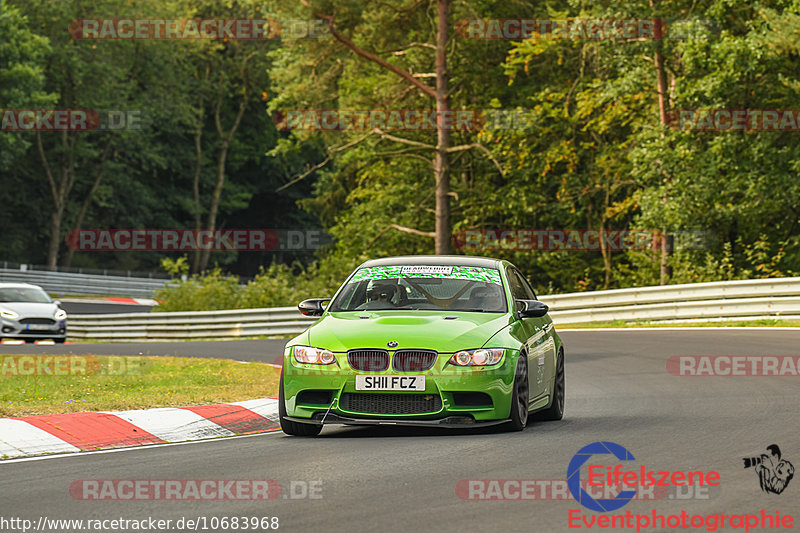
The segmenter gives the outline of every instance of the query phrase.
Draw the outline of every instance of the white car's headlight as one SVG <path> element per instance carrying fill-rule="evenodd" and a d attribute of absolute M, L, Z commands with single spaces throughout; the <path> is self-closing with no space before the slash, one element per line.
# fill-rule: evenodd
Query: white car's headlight
<path fill-rule="evenodd" d="M 0 317 L 12 320 L 15 320 L 19 318 L 19 314 L 13 311 L 9 310 L 0 310 Z"/>
<path fill-rule="evenodd" d="M 62 309 L 58 309 L 55 313 L 55 319 L 58 320 L 62 320 L 67 318 L 67 312 Z"/>
<path fill-rule="evenodd" d="M 491 366 L 497 364 L 502 358 L 504 349 L 477 349 L 473 350 L 464 350 L 457 352 L 450 358 L 449 363 L 458 366 Z"/>
<path fill-rule="evenodd" d="M 294 356 L 295 360 L 301 363 L 327 365 L 335 363 L 336 360 L 334 354 L 330 350 L 319 348 L 304 346 L 294 346 Z"/>

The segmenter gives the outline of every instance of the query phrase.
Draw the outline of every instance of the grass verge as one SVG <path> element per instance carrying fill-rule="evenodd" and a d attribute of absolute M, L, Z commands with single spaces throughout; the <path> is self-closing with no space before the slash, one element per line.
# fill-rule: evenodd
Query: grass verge
<path fill-rule="evenodd" d="M 146 408 L 187 406 L 247 400 L 277 395 L 280 369 L 263 363 L 253 362 L 246 363 L 221 359 L 164 357 L 82 356 L 0 355 L 0 417 L 8 417 L 88 411 L 142 409 Z"/>

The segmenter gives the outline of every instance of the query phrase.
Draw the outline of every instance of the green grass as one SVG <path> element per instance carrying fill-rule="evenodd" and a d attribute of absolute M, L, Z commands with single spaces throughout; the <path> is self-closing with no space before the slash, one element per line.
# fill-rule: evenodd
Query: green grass
<path fill-rule="evenodd" d="M 164 357 L 80 356 L 0 356 L 0 417 L 6 417 L 88 411 L 137 409 L 161 407 L 173 407 L 220 403 L 276 396 L 280 369 L 258 362 L 246 363 L 221 359 Z"/>
<path fill-rule="evenodd" d="M 800 321 L 794 320 L 766 319 L 757 320 L 698 322 L 666 322 L 652 323 L 644 321 L 627 321 L 621 320 L 604 322 L 571 324 L 556 324 L 556 329 L 585 329 L 608 328 L 637 328 L 646 327 L 650 328 L 695 327 L 800 327 Z"/>

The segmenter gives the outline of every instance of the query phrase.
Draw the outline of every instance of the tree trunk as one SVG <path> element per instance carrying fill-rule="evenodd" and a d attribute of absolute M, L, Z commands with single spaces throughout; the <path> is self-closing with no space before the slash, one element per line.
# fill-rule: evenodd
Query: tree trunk
<path fill-rule="evenodd" d="M 222 105 L 222 100 L 221 95 L 217 100 L 214 112 L 215 125 L 220 138 L 221 142 L 217 157 L 216 184 L 211 200 L 207 222 L 205 229 L 212 232 L 216 229 L 216 220 L 223 190 L 225 182 L 225 168 L 227 155 L 230 144 L 237 130 L 247 106 L 247 91 L 244 91 L 240 103 L 238 111 L 233 124 L 228 132 L 223 132 L 220 117 L 220 112 Z M 199 268 L 200 272 L 206 270 L 210 257 L 211 249 L 206 249 L 201 252 Z"/>
<path fill-rule="evenodd" d="M 450 0 L 437 0 L 438 21 L 437 30 L 435 66 L 436 88 L 434 89 L 418 80 L 412 74 L 393 65 L 372 53 L 358 47 L 349 39 L 337 31 L 334 22 L 334 16 L 318 12 L 315 16 L 328 21 L 328 27 L 334 38 L 345 45 L 358 55 L 398 75 L 435 101 L 438 119 L 437 142 L 435 146 L 392 136 L 378 130 L 382 137 L 398 142 L 432 149 L 434 153 L 433 167 L 435 182 L 435 232 L 424 232 L 417 230 L 408 232 L 434 238 L 434 248 L 437 255 L 449 254 L 450 250 L 451 231 L 450 226 L 450 180 L 449 153 L 466 149 L 479 148 L 490 157 L 502 174 L 502 170 L 486 148 L 477 143 L 455 147 L 451 147 L 451 132 L 443 127 L 443 117 L 449 110 L 449 74 L 447 68 L 446 48 L 448 39 L 449 11 Z M 404 231 L 409 229 L 392 223 L 389 227 Z M 290 183 L 298 181 L 309 174 L 307 173 Z"/>
<path fill-rule="evenodd" d="M 104 170 L 106 162 L 111 150 L 114 135 L 110 135 L 108 139 L 100 160 L 98 174 L 87 195 L 84 200 L 74 226 L 74 231 L 80 231 L 84 220 L 96 192 L 104 176 Z M 75 250 L 74 248 L 69 248 L 65 259 L 63 263 L 63 267 L 70 267 Z"/>
<path fill-rule="evenodd" d="M 209 212 L 206 227 L 205 229 L 212 232 L 216 229 L 216 219 L 223 189 L 225 181 L 225 165 L 230 141 L 224 140 L 219 150 L 218 157 L 216 175 L 216 185 L 211 199 Z M 210 257 L 210 249 L 202 250 L 199 267 L 200 271 L 206 270 Z"/>
<path fill-rule="evenodd" d="M 74 148 L 74 141 L 66 131 L 61 131 L 60 138 L 62 149 L 60 171 L 57 183 L 45 153 L 40 132 L 36 133 L 37 146 L 40 157 L 50 188 L 53 205 L 53 210 L 51 214 L 51 219 L 47 261 L 47 267 L 55 271 L 58 261 L 58 256 L 61 239 L 61 229 L 63 216 L 68 198 L 74 182 L 73 154 Z"/>
<path fill-rule="evenodd" d="M 438 120 L 436 153 L 434 161 L 435 191 L 435 254 L 444 256 L 450 252 L 450 208 L 449 204 L 450 182 L 449 155 L 447 151 L 450 146 L 450 129 L 443 127 L 443 118 L 449 111 L 449 102 L 448 87 L 449 75 L 447 68 L 446 48 L 448 37 L 449 7 L 449 0 L 438 0 L 438 25 L 436 49 L 436 85 L 435 98 Z"/>
<path fill-rule="evenodd" d="M 663 54 L 661 52 L 663 39 L 654 40 L 655 46 L 654 62 L 657 78 L 657 88 L 659 107 L 660 121 L 664 129 L 668 124 L 668 112 L 669 104 L 667 90 L 667 76 Z M 672 249 L 666 229 L 663 229 L 661 237 L 660 285 L 666 285 L 672 276 L 672 268 L 669 263 L 669 259 Z M 657 31 L 657 37 L 663 36 L 663 29 L 659 20 Z M 654 17 L 656 16 L 654 0 L 650 0 L 650 4 Z M 663 203 L 667 202 L 666 191 L 663 197 Z M 666 175 L 663 181 L 668 182 L 669 180 Z"/>
<path fill-rule="evenodd" d="M 609 289 L 610 285 L 612 268 L 612 262 L 611 251 L 608 250 L 606 241 L 604 238 L 604 234 L 606 230 L 606 225 L 607 219 L 606 214 L 608 210 L 610 202 L 610 189 L 606 187 L 604 208 L 600 217 L 600 248 L 604 266 L 604 289 Z"/>
<path fill-rule="evenodd" d="M 56 270 L 57 264 L 59 247 L 60 243 L 61 223 L 63 215 L 63 206 L 55 206 L 51 215 L 50 230 L 50 237 L 49 241 L 47 267 L 51 270 Z"/>
<path fill-rule="evenodd" d="M 202 222 L 201 219 L 202 212 L 200 198 L 200 178 L 202 167 L 202 159 L 203 155 L 202 142 L 204 107 L 204 99 L 200 95 L 199 100 L 200 119 L 194 137 L 196 159 L 193 177 L 193 199 L 195 230 L 200 231 Z M 202 257 L 201 252 L 195 252 L 192 256 L 192 260 L 191 273 L 197 273 L 200 269 L 200 264 Z"/>
<path fill-rule="evenodd" d="M 672 253 L 673 249 L 673 236 L 669 234 L 667 229 L 663 229 L 661 232 L 661 270 L 660 285 L 667 285 L 672 275 L 672 266 L 667 262 Z M 666 197 L 664 199 L 666 202 Z"/>

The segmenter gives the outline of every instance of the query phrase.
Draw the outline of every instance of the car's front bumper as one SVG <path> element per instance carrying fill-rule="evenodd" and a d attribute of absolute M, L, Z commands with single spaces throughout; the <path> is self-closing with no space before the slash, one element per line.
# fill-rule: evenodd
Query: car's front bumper
<path fill-rule="evenodd" d="M 324 423 L 360 424 L 419 425 L 446 427 L 473 427 L 505 422 L 509 417 L 514 375 L 518 353 L 507 349 L 501 362 L 491 367 L 458 367 L 447 363 L 452 354 L 439 354 L 433 368 L 423 372 L 404 373 L 391 369 L 381 372 L 358 371 L 348 366 L 346 354 L 336 353 L 337 363 L 332 365 L 314 365 L 298 363 L 289 352 L 285 355 L 283 369 L 285 407 L 288 419 L 298 422 L 321 424 L 324 417 Z M 356 391 L 355 378 L 357 374 L 370 375 L 425 375 L 425 390 L 412 392 L 376 391 L 368 394 L 415 395 L 429 399 L 438 397 L 434 410 L 410 413 L 396 412 L 375 412 L 368 408 L 356 411 L 348 408 L 349 401 L 342 402 L 343 395 L 365 394 L 367 391 Z M 482 403 L 465 405 L 465 394 L 481 393 L 489 400 Z M 318 391 L 316 402 L 307 402 L 308 394 L 300 394 L 304 391 Z"/>
<path fill-rule="evenodd" d="M 476 421 L 473 417 L 455 415 L 432 420 L 416 419 L 359 418 L 345 417 L 337 414 L 317 413 L 310 419 L 287 417 L 289 421 L 319 425 L 386 425 L 403 426 L 449 428 L 472 428 L 498 425 L 510 420 L 505 419 L 482 421 Z"/>
<path fill-rule="evenodd" d="M 0 337 L 4 338 L 27 339 L 62 339 L 66 338 L 67 332 L 67 323 L 66 319 L 58 320 L 53 320 L 54 324 L 39 324 L 23 323 L 28 317 L 15 320 L 4 318 L 0 319 Z"/>

